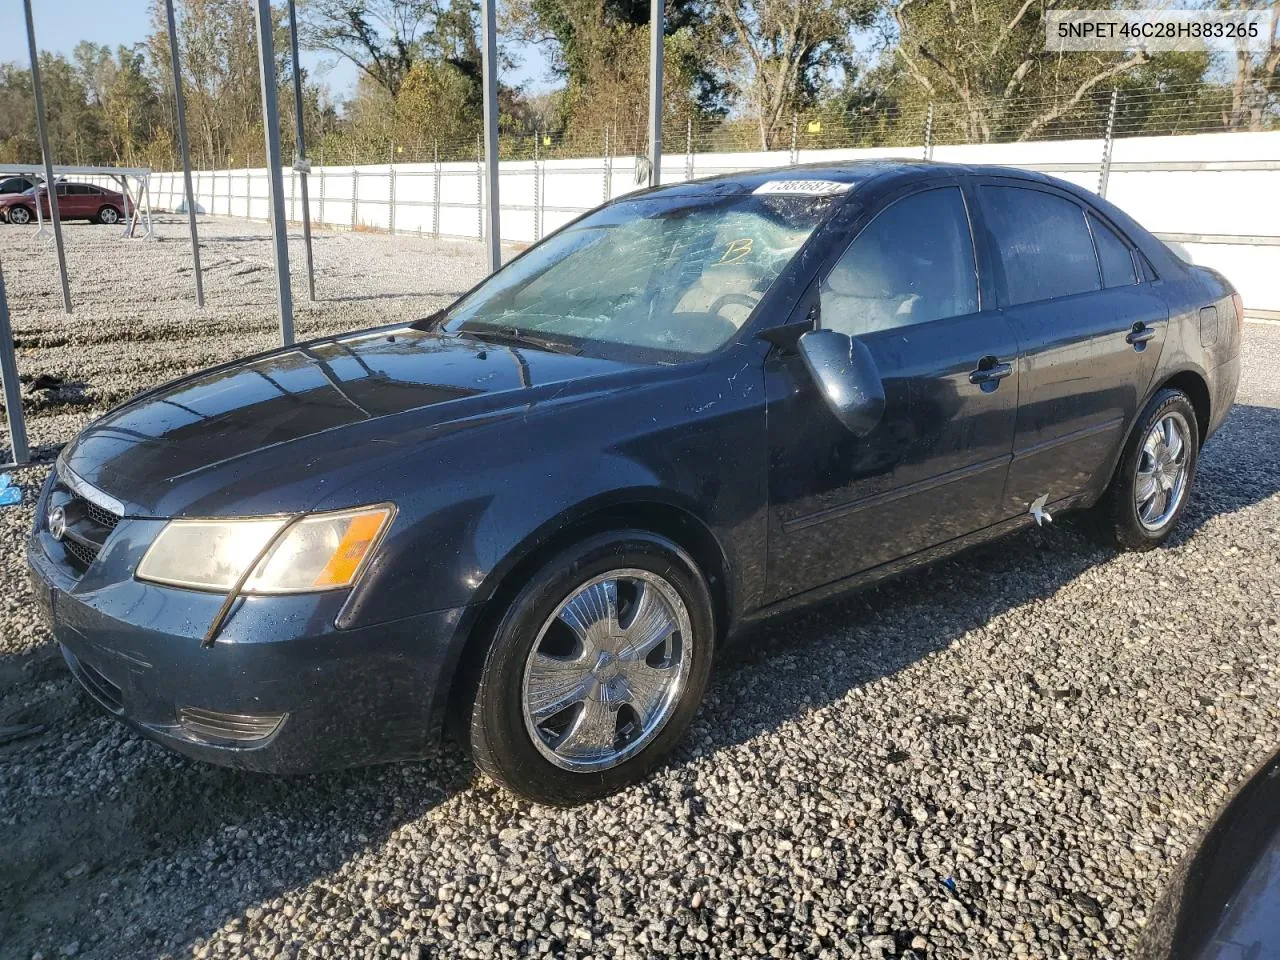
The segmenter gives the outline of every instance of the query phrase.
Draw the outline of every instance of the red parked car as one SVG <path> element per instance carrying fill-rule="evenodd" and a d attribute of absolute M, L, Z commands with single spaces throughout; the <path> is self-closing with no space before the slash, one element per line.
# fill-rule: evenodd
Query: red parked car
<path fill-rule="evenodd" d="M 93 185 L 61 181 L 56 183 L 60 220 L 85 219 L 104 224 L 115 224 L 132 212 L 132 207 L 121 193 Z M 0 219 L 12 224 L 28 224 L 37 218 L 36 208 L 37 196 L 41 207 L 41 213 L 46 219 L 51 215 L 46 188 L 42 185 L 14 194 L 0 195 Z"/>

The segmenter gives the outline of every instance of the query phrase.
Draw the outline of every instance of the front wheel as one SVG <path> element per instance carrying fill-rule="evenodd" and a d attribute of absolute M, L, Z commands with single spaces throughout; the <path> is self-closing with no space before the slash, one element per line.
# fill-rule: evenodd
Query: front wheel
<path fill-rule="evenodd" d="M 27 208 L 20 206 L 15 206 L 9 212 L 9 219 L 11 223 L 18 225 L 25 225 L 30 223 L 32 219 L 32 214 Z"/>
<path fill-rule="evenodd" d="M 713 658 L 714 626 L 711 598 L 703 576 L 689 556 L 667 539 L 636 530 L 594 536 L 550 560 L 519 592 L 497 626 L 474 692 L 468 740 L 478 768 L 516 793 L 540 803 L 567 807 L 611 794 L 641 779 L 675 747 L 701 702 Z"/>
<path fill-rule="evenodd" d="M 119 212 L 113 207 L 109 206 L 104 206 L 99 212 L 97 218 L 99 223 L 105 225 L 113 225 L 119 222 L 120 216 Z"/>
<path fill-rule="evenodd" d="M 1149 550 L 1164 542 L 1172 532 L 1185 508 L 1196 471 L 1200 439 L 1195 411 L 1187 395 L 1177 389 L 1164 389 L 1158 392 L 1143 411 L 1123 451 L 1112 482 L 1098 508 L 1104 531 L 1117 546 L 1131 550 Z"/>

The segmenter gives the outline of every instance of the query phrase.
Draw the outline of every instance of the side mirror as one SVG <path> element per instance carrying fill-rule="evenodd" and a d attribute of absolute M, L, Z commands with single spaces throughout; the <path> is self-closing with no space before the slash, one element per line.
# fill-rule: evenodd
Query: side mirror
<path fill-rule="evenodd" d="M 869 350 L 859 341 L 829 328 L 807 331 L 797 340 L 797 349 L 806 368 L 831 411 L 844 426 L 857 436 L 865 436 L 879 423 L 884 414 L 885 398 L 883 383 Z"/>

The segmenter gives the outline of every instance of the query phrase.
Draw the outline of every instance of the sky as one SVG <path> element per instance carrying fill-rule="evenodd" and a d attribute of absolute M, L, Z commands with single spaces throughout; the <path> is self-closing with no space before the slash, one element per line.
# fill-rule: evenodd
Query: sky
<path fill-rule="evenodd" d="M 144 41 L 152 31 L 149 0 L 32 0 L 37 44 L 41 50 L 61 53 L 69 57 L 80 40 L 90 39 L 113 48 L 121 44 L 129 45 Z M 334 55 L 302 50 L 301 60 L 312 81 L 326 83 L 338 101 L 344 100 L 353 92 L 359 71 L 355 65 Z M 6 25 L 0 31 L 0 62 L 17 62 L 25 65 L 28 59 L 21 0 L 0 0 L 0 23 Z M 545 61 L 533 47 L 513 50 L 524 62 L 501 78 L 509 84 L 523 84 L 531 93 L 547 88 Z"/>

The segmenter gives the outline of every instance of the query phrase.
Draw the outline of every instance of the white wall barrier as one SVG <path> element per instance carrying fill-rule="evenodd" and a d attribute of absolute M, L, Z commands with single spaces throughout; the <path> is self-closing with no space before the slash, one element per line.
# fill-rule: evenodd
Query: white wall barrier
<path fill-rule="evenodd" d="M 1218 268 L 1238 286 L 1249 311 L 1280 315 L 1280 131 L 1119 139 L 1114 142 L 1107 196 L 1162 238 L 1180 243 L 1195 262 Z M 482 170 L 475 162 L 314 167 L 309 185 L 312 223 L 329 227 L 385 230 L 459 239 L 484 239 Z M 502 162 L 501 166 L 502 230 L 505 241 L 530 243 L 604 201 L 637 189 L 634 157 Z M 1104 143 L 1102 139 L 936 147 L 932 159 L 965 163 L 1010 165 L 1042 170 L 1096 191 Z M 234 169 L 193 173 L 196 202 L 202 214 L 267 219 L 268 210 L 266 169 Z M 663 157 L 663 183 L 790 163 L 787 151 L 751 153 L 668 154 Z M 893 157 L 921 158 L 923 147 L 908 148 L 809 150 L 799 152 L 799 163 Z M 183 210 L 182 176 L 176 172 L 152 174 L 152 203 L 158 210 Z M 301 220 L 298 174 L 285 170 L 286 214 L 293 222 Z"/>

